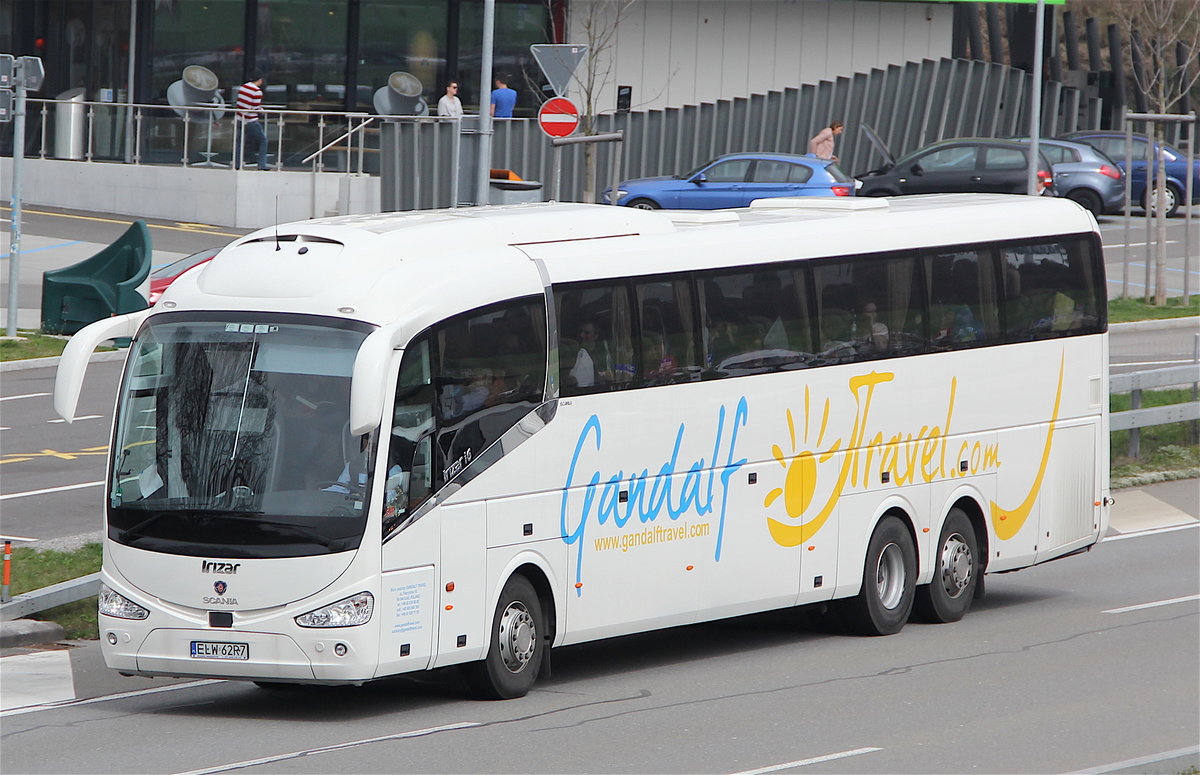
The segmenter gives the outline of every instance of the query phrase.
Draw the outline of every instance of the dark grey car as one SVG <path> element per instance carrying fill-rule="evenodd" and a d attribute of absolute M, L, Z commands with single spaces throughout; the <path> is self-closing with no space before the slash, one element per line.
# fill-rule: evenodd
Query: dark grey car
<path fill-rule="evenodd" d="M 1124 176 L 1119 166 L 1101 151 L 1085 143 L 1055 139 L 1039 138 L 1039 151 L 1047 157 L 1053 168 L 1055 189 L 1058 196 L 1075 201 L 1098 217 L 1105 213 L 1123 212 Z M 1012 138 L 1028 144 L 1028 138 Z"/>
<path fill-rule="evenodd" d="M 966 192 L 1023 194 L 1027 192 L 1028 145 L 1009 140 L 990 138 L 957 138 L 940 141 L 911 152 L 894 161 L 889 151 L 868 126 L 862 129 L 885 159 L 885 166 L 856 176 L 862 183 L 858 196 L 891 196 L 909 194 Z M 1036 172 L 1042 194 L 1053 193 L 1052 167 L 1044 154 L 1039 153 L 1039 162 Z"/>

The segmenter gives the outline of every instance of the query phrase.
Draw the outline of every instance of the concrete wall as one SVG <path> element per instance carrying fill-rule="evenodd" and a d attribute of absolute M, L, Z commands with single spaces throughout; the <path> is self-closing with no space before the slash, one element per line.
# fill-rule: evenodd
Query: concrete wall
<path fill-rule="evenodd" d="M 569 3 L 569 42 L 592 46 L 597 113 L 614 110 L 617 84 L 633 85 L 633 110 L 657 109 L 733 98 L 827 80 L 894 64 L 951 56 L 953 4 L 856 0 L 643 0 L 629 4 L 627 0 L 585 0 Z M 573 84 L 568 95 L 584 101 L 581 84 Z M 589 64 L 585 59 L 575 76 L 585 81 Z M 619 7 L 624 9 L 615 30 L 613 17 Z M 605 34 L 613 32 L 609 45 L 602 42 Z"/>
<path fill-rule="evenodd" d="M 279 223 L 332 215 L 377 212 L 380 206 L 379 178 L 332 173 L 286 172 L 161 166 L 35 159 L 23 160 L 22 201 L 25 206 L 50 206 L 94 212 L 122 214 L 242 228 L 257 228 Z M 0 195 L 11 201 L 12 158 L 0 158 Z"/>

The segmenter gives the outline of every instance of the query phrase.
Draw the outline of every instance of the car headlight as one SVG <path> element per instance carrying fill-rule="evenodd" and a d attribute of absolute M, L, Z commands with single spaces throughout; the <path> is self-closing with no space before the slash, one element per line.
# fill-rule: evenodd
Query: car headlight
<path fill-rule="evenodd" d="M 361 592 L 324 607 L 296 617 L 295 621 L 300 627 L 315 628 L 327 628 L 355 626 L 365 624 L 370 620 L 373 610 L 373 596 L 368 592 Z"/>
<path fill-rule="evenodd" d="M 618 189 L 615 194 L 615 199 L 611 191 L 605 191 L 604 195 L 607 201 L 611 202 L 618 201 L 627 195 L 629 191 Z"/>
<path fill-rule="evenodd" d="M 98 613 L 118 618 L 136 620 L 142 620 L 147 618 L 149 614 L 148 610 L 110 589 L 105 584 L 101 583 L 98 595 Z"/>

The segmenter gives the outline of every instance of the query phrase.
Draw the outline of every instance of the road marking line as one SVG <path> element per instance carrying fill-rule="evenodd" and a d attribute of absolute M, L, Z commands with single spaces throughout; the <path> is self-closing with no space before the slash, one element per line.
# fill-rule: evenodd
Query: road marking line
<path fill-rule="evenodd" d="M 148 695 L 180 689 L 191 688 L 225 682 L 217 679 L 204 679 L 180 684 L 144 689 L 97 697 L 64 701 L 56 703 L 36 705 L 0 711 L 0 718 L 36 712 L 91 704 L 108 701 Z"/>
<path fill-rule="evenodd" d="M 74 417 L 74 421 L 77 421 L 91 419 L 102 418 L 102 415 L 87 415 L 83 416 Z M 66 423 L 67 420 L 59 418 L 60 419 L 52 419 L 47 421 L 47 423 Z"/>
<path fill-rule="evenodd" d="M 1119 534 L 1105 537 L 1102 542 L 1107 542 L 1126 539 L 1172 532 L 1200 527 L 1200 522 L 1194 522 L 1192 523 L 1184 524 L 1158 528 L 1153 528 L 1140 531 Z"/>
<path fill-rule="evenodd" d="M 1115 772 L 1121 770 L 1135 768 L 1178 757 L 1200 753 L 1200 745 L 1183 748 L 1119 762 L 1112 763 L 1071 773 L 1067 775 L 1100 775 L 1104 773 Z"/>
<path fill-rule="evenodd" d="M 103 485 L 103 481 L 92 482 L 45 489 L 0 495 L 0 501 L 15 498 L 26 497 L 66 491 Z"/>
<path fill-rule="evenodd" d="M 0 401 L 4 401 L 47 396 L 52 394 L 48 392 L 43 392 L 41 393 L 27 394 L 12 396 L 0 397 Z"/>
<path fill-rule="evenodd" d="M 113 219 L 34 210 L 23 208 L 23 213 L 97 222 L 117 224 L 124 226 L 131 225 L 128 220 Z M 176 226 L 148 223 L 146 228 L 180 231 L 191 233 L 201 233 L 232 237 L 239 237 L 244 235 L 237 233 L 230 233 L 206 229 L 190 228 L 182 226 Z M 11 208 L 5 207 L 0 209 L 11 211 Z"/>
<path fill-rule="evenodd" d="M 877 747 L 866 747 L 833 754 L 785 763 L 752 770 L 742 771 L 731 775 L 761 775 L 772 772 L 831 761 L 883 750 Z"/>
<path fill-rule="evenodd" d="M 208 775 L 238 769 L 283 761 L 380 742 L 426 736 L 440 732 L 479 727 L 483 725 L 478 722 L 460 722 L 440 726 L 329 745 L 282 754 L 189 771 L 176 775 Z"/>
<path fill-rule="evenodd" d="M 1200 600 L 1200 594 L 1196 594 L 1167 600 L 1158 601 L 1102 611 L 1102 613 L 1112 614 L 1128 612 L 1164 606 L 1182 602 L 1186 602 Z"/>

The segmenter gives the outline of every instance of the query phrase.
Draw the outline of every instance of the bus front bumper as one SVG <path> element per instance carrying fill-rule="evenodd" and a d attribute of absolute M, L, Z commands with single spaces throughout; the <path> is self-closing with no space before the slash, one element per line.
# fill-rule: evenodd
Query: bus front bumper
<path fill-rule="evenodd" d="M 107 617 L 101 617 L 101 642 L 106 665 L 122 673 L 138 675 L 340 684 L 362 682 L 371 678 L 372 671 L 356 658 L 353 640 L 338 638 L 336 632 L 327 633 L 333 637 L 313 640 L 308 653 L 293 638 L 280 634 L 233 630 L 215 632 L 210 629 L 160 628 L 151 630 L 142 637 L 116 624 L 105 626 Z"/>

